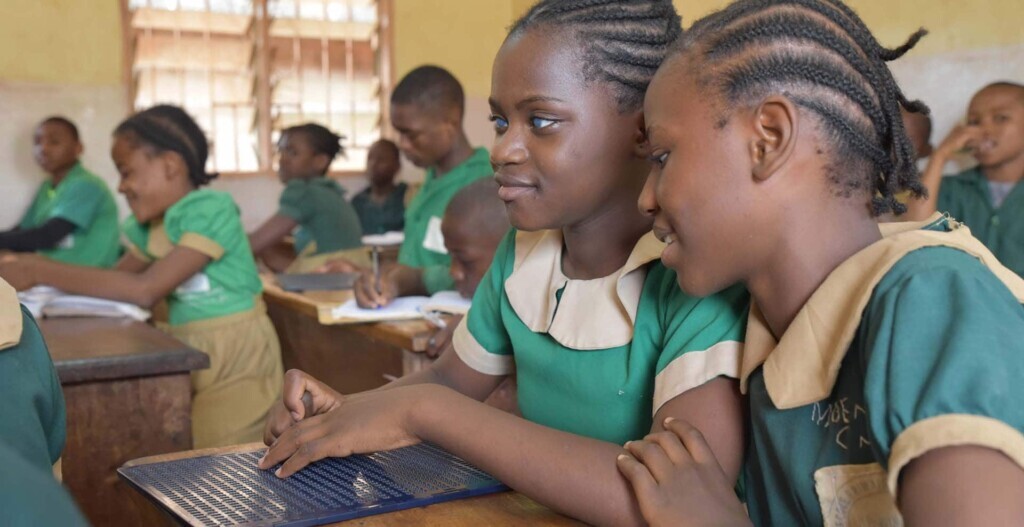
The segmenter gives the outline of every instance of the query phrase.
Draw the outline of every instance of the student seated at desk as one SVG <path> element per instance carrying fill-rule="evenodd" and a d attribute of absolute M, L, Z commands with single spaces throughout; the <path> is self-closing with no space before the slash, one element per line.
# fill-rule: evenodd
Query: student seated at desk
<path fill-rule="evenodd" d="M 98 267 L 111 267 L 120 255 L 117 209 L 112 194 L 104 181 L 84 168 L 79 159 L 83 149 L 77 127 L 66 118 L 54 116 L 43 120 L 35 130 L 33 152 L 37 164 L 50 175 L 41 185 L 30 206 L 15 229 L 0 233 L 0 251 L 37 252 L 55 260 L 74 264 Z"/>
<path fill-rule="evenodd" d="M 343 255 L 359 261 L 364 252 L 361 248 L 362 229 L 355 208 L 344 198 L 345 192 L 337 182 L 327 176 L 330 165 L 342 149 L 340 142 L 342 138 L 321 125 L 309 123 L 282 130 L 278 146 L 278 172 L 280 180 L 286 185 L 280 197 L 278 211 L 248 237 L 255 254 L 263 256 L 264 263 L 276 271 L 306 272 L 323 264 L 326 259 Z M 295 260 L 273 258 L 268 250 L 278 245 L 295 230 Z"/>
<path fill-rule="evenodd" d="M 116 127 L 111 155 L 121 176 L 120 190 L 126 197 L 132 213 L 123 226 L 130 250 L 111 271 L 62 264 L 39 258 L 9 257 L 0 263 L 0 274 L 20 290 L 44 283 L 70 293 L 107 298 L 149 307 L 166 299 L 170 318 L 162 328 L 183 342 L 209 355 L 211 367 L 192 374 L 193 400 L 192 425 L 195 448 L 242 443 L 258 439 L 265 414 L 280 393 L 281 358 L 278 340 L 260 298 L 262 287 L 236 204 L 227 193 L 200 188 L 214 178 L 205 172 L 209 144 L 199 126 L 179 107 L 160 105 L 133 115 Z"/>
<path fill-rule="evenodd" d="M 1018 184 L 1024 177 L 1024 85 L 1000 81 L 985 87 L 974 96 L 969 105 L 966 125 L 955 128 L 934 152 L 920 179 L 929 191 L 926 198 L 907 202 L 911 218 L 923 220 L 936 211 L 947 213 L 968 226 L 973 234 L 980 240 L 1008 267 L 1019 275 L 1024 276 L 1024 185 Z M 943 167 L 950 158 L 966 147 L 978 162 L 978 166 L 951 177 L 943 177 Z"/>
<path fill-rule="evenodd" d="M 463 127 L 464 97 L 462 86 L 450 72 L 437 66 L 421 66 L 408 73 L 396 86 L 391 96 L 391 123 L 400 135 L 398 145 L 402 152 L 415 166 L 427 169 L 424 184 L 405 210 L 404 240 L 398 254 L 398 263 L 408 268 L 405 272 L 417 282 L 415 290 L 431 294 L 454 287 L 449 272 L 450 258 L 445 249 L 440 219 L 453 195 L 474 180 L 491 176 L 493 172 L 486 149 L 471 147 Z M 339 271 L 355 271 L 360 266 L 343 260 L 328 263 L 324 270 Z"/>
<path fill-rule="evenodd" d="M 283 461 L 278 476 L 287 477 L 313 460 L 430 441 L 464 458 L 533 500 L 591 524 L 636 525 L 643 523 L 632 493 L 614 465 L 623 443 L 659 430 L 666 417 L 695 421 L 734 478 L 739 471 L 743 442 L 738 376 L 748 296 L 740 287 L 702 298 L 685 295 L 676 285 L 677 277 L 658 260 L 665 246 L 651 234 L 651 219 L 636 207 L 650 168 L 642 104 L 647 83 L 682 28 L 671 0 L 616 2 L 543 0 L 514 25 L 494 61 L 490 102 L 496 137 L 491 158 L 513 230 L 505 236 L 475 294 L 472 307 L 454 334 L 452 349 L 427 368 L 371 392 L 344 397 L 300 371 L 286 374 L 283 402 L 272 411 L 265 439 L 271 447 L 259 465 L 265 469 Z M 511 373 L 517 374 L 520 418 L 480 403 Z M 300 400 L 306 390 L 313 396 L 310 415 Z"/>
<path fill-rule="evenodd" d="M 655 215 L 655 229 L 670 241 L 662 260 L 676 270 L 682 289 L 703 296 L 742 282 L 753 295 L 742 358 L 741 383 L 747 402 L 742 502 L 735 493 L 736 477 L 711 438 L 680 418 L 666 424 L 668 430 L 628 444 L 617 463 L 634 488 L 644 517 L 651 526 L 708 525 L 944 526 L 1021 525 L 1024 518 L 1024 338 L 1024 284 L 960 224 L 936 214 L 926 222 L 878 225 L 873 215 L 902 207 L 894 195 L 905 190 L 922 195 L 910 142 L 901 128 L 899 110 L 928 111 L 921 102 L 906 100 L 887 65 L 914 47 L 923 30 L 897 49 L 883 48 L 857 14 L 839 0 L 780 2 L 742 0 L 692 24 L 659 70 L 646 94 L 645 113 L 655 165 L 639 203 Z"/>
<path fill-rule="evenodd" d="M 353 197 L 352 204 L 358 214 L 364 234 L 381 234 L 392 231 L 402 231 L 404 226 L 405 202 L 408 186 L 405 182 L 395 183 L 395 178 L 401 167 L 399 147 L 394 143 L 386 139 L 380 139 L 370 147 L 367 157 L 367 172 L 370 186 Z"/>

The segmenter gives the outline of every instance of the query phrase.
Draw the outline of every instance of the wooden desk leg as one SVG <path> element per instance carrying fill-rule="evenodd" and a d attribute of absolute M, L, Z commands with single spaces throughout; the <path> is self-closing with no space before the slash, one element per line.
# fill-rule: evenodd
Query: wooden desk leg
<path fill-rule="evenodd" d="M 136 493 L 117 477 L 116 469 L 127 461 L 142 457 L 191 449 L 191 388 L 188 372 L 179 374 L 67 385 L 63 386 L 67 409 L 67 438 L 62 464 L 64 483 L 92 525 L 142 526 L 166 524 L 166 518 L 146 502 L 134 498 Z"/>

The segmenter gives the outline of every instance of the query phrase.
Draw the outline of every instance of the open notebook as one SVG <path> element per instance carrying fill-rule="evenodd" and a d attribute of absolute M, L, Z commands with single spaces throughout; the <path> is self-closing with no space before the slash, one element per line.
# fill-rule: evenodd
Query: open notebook
<path fill-rule="evenodd" d="M 19 300 L 36 318 L 47 317 L 98 317 L 129 318 L 141 321 L 147 321 L 151 315 L 149 311 L 133 304 L 86 296 L 68 295 L 54 288 L 42 286 L 30 289 L 19 293 Z"/>
<path fill-rule="evenodd" d="M 454 314 L 464 314 L 469 310 L 470 300 L 462 298 L 456 291 L 442 291 L 430 297 L 418 296 L 400 297 L 387 306 L 376 309 L 363 309 L 359 307 L 354 299 L 348 301 L 332 310 L 332 315 L 338 322 L 365 322 L 406 320 L 423 318 L 425 312 L 436 312 Z"/>

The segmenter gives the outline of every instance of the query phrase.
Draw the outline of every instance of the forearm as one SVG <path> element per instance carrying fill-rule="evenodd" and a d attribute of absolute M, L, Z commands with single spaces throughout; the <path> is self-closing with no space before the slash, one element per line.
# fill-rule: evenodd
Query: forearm
<path fill-rule="evenodd" d="M 423 281 L 423 274 L 421 269 L 402 265 L 399 265 L 388 272 L 392 273 L 398 290 L 398 296 L 412 296 L 427 295 L 428 292 Z"/>
<path fill-rule="evenodd" d="M 400 378 L 377 389 L 383 390 L 419 384 L 437 384 L 448 388 L 477 401 L 483 401 L 504 380 L 505 376 L 493 376 L 480 373 L 466 365 L 452 349 L 436 360 L 428 367 L 409 375 Z"/>
<path fill-rule="evenodd" d="M 38 227 L 30 229 L 18 229 L 0 233 L 0 248 L 16 252 L 32 252 L 56 248 L 60 241 L 73 232 L 75 225 L 68 221 L 61 218 L 55 218 Z"/>
<path fill-rule="evenodd" d="M 908 208 L 907 219 L 913 221 L 924 221 L 937 210 L 938 198 L 941 187 L 944 167 L 950 155 L 941 149 L 935 151 L 926 168 L 921 175 L 921 181 L 927 191 L 926 196 L 916 199 L 910 199 L 907 204 Z"/>
<path fill-rule="evenodd" d="M 145 279 L 143 274 L 116 270 L 110 270 L 71 265 L 40 259 L 33 272 L 36 282 L 54 287 L 68 293 L 106 298 L 130 303 L 149 308 L 161 299 L 162 295 L 154 292 L 150 281 Z"/>
<path fill-rule="evenodd" d="M 440 396 L 423 399 L 414 412 L 414 426 L 417 437 L 437 444 L 472 463 L 528 497 L 556 510 L 589 523 L 601 525 L 642 525 L 643 521 L 627 483 L 618 473 L 615 461 L 621 450 L 621 446 L 559 431 L 533 423 L 452 392 L 438 390 Z"/>

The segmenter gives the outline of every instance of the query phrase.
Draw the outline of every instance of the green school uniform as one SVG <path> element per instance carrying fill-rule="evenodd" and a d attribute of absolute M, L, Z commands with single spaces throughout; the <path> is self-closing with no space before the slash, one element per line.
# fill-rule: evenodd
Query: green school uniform
<path fill-rule="evenodd" d="M 405 210 L 405 196 L 409 186 L 402 182 L 397 184 L 392 193 L 381 203 L 375 202 L 372 198 L 372 189 L 368 188 L 355 195 L 352 200 L 352 204 L 358 214 L 364 234 L 382 234 L 386 232 L 403 230 Z"/>
<path fill-rule="evenodd" d="M 912 460 L 934 449 L 956 445 L 976 445 L 999 450 L 1024 467 L 1024 406 L 1012 402 L 1024 398 L 1024 306 L 1024 281 L 998 263 L 994 256 L 961 225 L 937 215 L 927 223 L 886 225 L 887 237 L 856 254 L 834 270 L 814 294 L 779 341 L 775 341 L 756 305 L 752 305 L 746 336 L 742 384 L 749 397 L 752 434 L 743 472 L 748 510 L 755 525 L 899 525 L 901 520 L 894 503 L 901 470 Z"/>
<path fill-rule="evenodd" d="M 209 256 L 211 260 L 202 271 L 181 285 L 168 296 L 169 326 L 164 329 L 183 342 L 208 354 L 211 362 L 209 369 L 192 372 L 192 386 L 194 395 L 192 416 L 194 448 L 204 448 L 258 441 L 268 411 L 280 395 L 282 371 L 279 342 L 259 297 L 262 289 L 248 239 L 241 223 L 238 207 L 227 193 L 203 189 L 191 192 L 166 211 L 162 221 L 140 226 L 132 216 L 124 223 L 132 254 L 147 261 L 165 257 L 176 246 L 185 246 Z"/>
<path fill-rule="evenodd" d="M 23 217 L 19 225 L 21 229 L 35 228 L 54 218 L 61 218 L 75 225 L 75 230 L 54 249 L 41 251 L 43 255 L 62 262 L 97 267 L 110 267 L 118 260 L 120 252 L 117 210 L 112 194 L 104 181 L 84 168 L 81 163 L 77 163 L 56 188 L 49 180 L 42 183 L 29 209 Z"/>
<path fill-rule="evenodd" d="M 325 177 L 317 177 L 306 180 L 302 179 L 294 179 L 288 182 L 280 197 L 278 213 L 294 220 L 300 225 L 295 234 L 295 244 L 296 254 L 300 253 L 312 242 L 316 243 L 316 250 L 314 254 L 319 254 L 360 247 L 363 234 L 357 213 L 353 207 L 344 197 L 345 191 L 332 179 Z"/>
<path fill-rule="evenodd" d="M 177 245 L 188 247 L 209 256 L 212 260 L 202 271 L 184 283 L 168 296 L 169 322 L 173 326 L 254 309 L 254 300 L 262 291 L 262 286 L 246 235 L 241 223 L 238 207 L 228 193 L 204 189 L 191 192 L 166 211 L 163 220 L 147 225 L 140 225 L 132 215 L 125 221 L 124 228 L 132 253 L 146 261 L 150 261 L 164 257 Z"/>
<path fill-rule="evenodd" d="M 46 345 L 32 316 L 19 304 L 14 289 L 0 279 L 0 417 L 0 442 L 5 443 L 27 462 L 40 470 L 49 471 L 51 466 L 59 459 L 64 446 L 66 431 L 64 400 L 60 383 Z"/>
<path fill-rule="evenodd" d="M 987 180 L 979 168 L 973 168 L 957 175 L 943 178 L 938 197 L 937 210 L 949 214 L 969 227 L 974 236 L 984 243 L 1004 265 L 1024 277 L 1024 185 L 1016 184 L 999 207 L 994 206 Z"/>
<path fill-rule="evenodd" d="M 650 431 L 653 415 L 667 401 L 718 376 L 737 377 L 748 298 L 746 291 L 736 286 L 720 294 L 701 299 L 685 295 L 676 284 L 676 275 L 658 261 L 663 245 L 650 233 L 638 242 L 624 267 L 607 277 L 594 280 L 568 280 L 561 272 L 562 237 L 560 231 L 511 232 L 497 249 L 495 259 L 476 292 L 470 310 L 453 335 L 453 347 L 461 359 L 474 370 L 493 375 L 517 374 L 519 407 L 525 419 L 560 430 L 619 444 L 641 438 Z"/>
<path fill-rule="evenodd" d="M 26 460 L 14 449 L 0 440 L 0 482 L 0 525 L 7 527 L 63 526 L 72 527 L 89 525 L 69 495 L 54 478 L 49 468 L 42 469 Z"/>
<path fill-rule="evenodd" d="M 430 293 L 454 288 L 454 282 L 449 275 L 450 257 L 445 248 L 440 226 L 444 212 L 453 196 L 464 187 L 478 179 L 492 176 L 493 172 L 486 149 L 478 147 L 469 158 L 441 177 L 437 176 L 433 168 L 428 170 L 422 188 L 409 204 L 405 214 L 404 240 L 399 252 L 398 263 L 412 267 L 423 268 L 423 282 Z"/>

